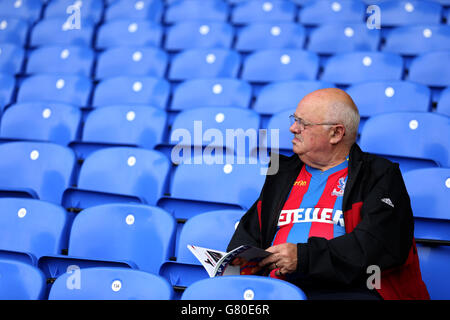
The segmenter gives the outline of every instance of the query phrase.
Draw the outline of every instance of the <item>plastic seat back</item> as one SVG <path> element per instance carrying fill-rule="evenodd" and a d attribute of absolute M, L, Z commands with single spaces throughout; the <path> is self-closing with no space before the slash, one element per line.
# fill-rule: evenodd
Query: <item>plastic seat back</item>
<path fill-rule="evenodd" d="M 71 274 L 66 273 L 57 278 L 52 285 L 49 296 L 49 300 L 171 300 L 173 295 L 173 289 L 164 279 L 156 275 L 150 273 L 132 269 L 118 268 L 97 267 L 83 269 L 80 277 L 79 288 L 69 288 L 66 283 L 71 280 Z"/>
<path fill-rule="evenodd" d="M 437 51 L 435 52 L 429 52 L 416 57 L 412 62 L 409 71 L 409 76 L 408 80 L 431 86 L 442 87 L 450 86 L 450 51 Z"/>
<path fill-rule="evenodd" d="M 331 88 L 335 87 L 334 84 L 321 81 L 314 81 L 316 80 L 309 81 L 283 81 L 271 83 L 263 87 L 256 98 L 254 106 L 254 110 L 261 114 L 274 114 L 287 109 L 295 110 L 296 107 L 303 97 L 313 91 L 324 88 Z"/>
<path fill-rule="evenodd" d="M 195 48 L 231 48 L 234 34 L 234 28 L 229 24 L 225 22 L 215 21 L 183 21 L 175 24 L 169 28 L 166 35 L 165 48 L 168 50 L 183 50 Z"/>
<path fill-rule="evenodd" d="M 395 0 L 381 2 L 379 5 L 381 13 L 382 11 L 381 27 L 390 26 L 413 25 L 426 24 L 439 24 L 441 19 L 442 6 L 438 3 L 433 3 L 432 1 L 404 0 L 399 1 Z"/>
<path fill-rule="evenodd" d="M 94 24 L 88 20 L 83 20 L 82 25 L 79 29 L 72 25 L 67 23 L 67 15 L 66 17 L 48 18 L 42 20 L 33 27 L 30 38 L 30 45 L 33 47 L 45 45 L 75 45 L 87 47 L 90 47 L 92 42 L 94 31 Z"/>
<path fill-rule="evenodd" d="M 305 29 L 302 25 L 292 22 L 255 22 L 243 27 L 238 33 L 237 37 L 236 46 L 235 45 L 236 50 L 247 52 L 257 50 L 283 48 L 298 49 L 302 49 L 305 41 L 306 35 Z"/>
<path fill-rule="evenodd" d="M 318 25 L 328 23 L 344 22 L 345 23 L 359 23 L 364 22 L 365 7 L 363 2 L 355 0 L 339 0 L 337 1 L 329 0 L 323 1 L 310 1 L 305 4 L 299 12 L 298 18 L 300 23 L 308 25 Z"/>
<path fill-rule="evenodd" d="M 0 144 L 0 153 L 1 157 L 0 170 L 0 179 L 2 187 L 17 189 L 29 188 L 35 192 L 40 199 L 54 203 L 60 203 L 63 191 L 70 185 L 72 177 L 72 172 L 75 162 L 75 157 L 73 151 L 68 148 L 52 143 L 30 142 L 12 142 Z"/>
<path fill-rule="evenodd" d="M 111 106 L 102 108 L 98 108 L 90 112 L 85 122 L 83 132 L 82 141 L 117 144 L 134 144 L 142 148 L 151 149 L 162 142 L 167 116 L 165 112 L 161 109 L 147 106 L 130 106 L 123 105 L 119 106 Z"/>
<path fill-rule="evenodd" d="M 70 104 L 82 107 L 88 104 L 92 87 L 92 83 L 90 79 L 84 76 L 64 74 L 39 74 L 24 79 L 20 86 L 17 98 L 17 102 L 57 102 Z"/>
<path fill-rule="evenodd" d="M 233 234 L 239 222 L 245 211 L 233 210 L 215 210 L 196 215 L 188 220 L 183 227 L 177 245 L 176 252 L 177 262 L 195 264 L 199 264 L 198 260 L 187 247 L 187 245 L 191 245 L 208 248 L 214 242 L 214 249 L 225 252 Z"/>
<path fill-rule="evenodd" d="M 161 264 L 170 258 L 174 248 L 175 220 L 170 214 L 160 208 L 143 205 L 131 204 L 106 204 L 85 209 L 75 217 L 70 234 L 68 255 L 110 261 L 128 261 L 136 264 L 138 269 L 147 272 L 158 274 Z"/>
<path fill-rule="evenodd" d="M 0 137 L 16 139 L 33 140 L 39 140 L 57 143 L 63 145 L 67 145 L 72 141 L 76 140 L 81 118 L 81 112 L 79 108 L 70 105 L 62 104 L 28 103 L 19 103 L 9 107 L 5 112 L 1 120 L 0 133 Z"/>
<path fill-rule="evenodd" d="M 265 82 L 289 80 L 315 80 L 319 69 L 319 59 L 317 55 L 313 53 L 301 50 L 289 49 L 268 49 L 266 50 L 256 51 L 248 56 L 243 64 L 242 79 L 253 82 Z"/>
<path fill-rule="evenodd" d="M 257 22 L 271 22 L 294 21 L 297 10 L 295 4 L 289 1 L 272 0 L 263 2 L 256 0 L 252 0 L 236 4 L 232 13 L 231 19 L 234 24 L 247 24 Z"/>
<path fill-rule="evenodd" d="M 201 280 L 193 284 L 186 289 L 182 296 L 182 300 L 306 300 L 306 296 L 301 289 L 286 281 L 260 276 L 247 276 L 242 275 L 238 276 L 229 276 L 217 277 Z"/>
<path fill-rule="evenodd" d="M 380 114 L 370 118 L 365 124 L 361 134 L 360 145 L 362 149 L 366 151 L 380 154 L 411 158 L 433 160 L 438 166 L 450 167 L 450 150 L 447 137 L 450 136 L 450 118 L 445 116 L 432 113 L 410 112 L 396 112 L 394 113 Z"/>
<path fill-rule="evenodd" d="M 7 43 L 0 43 L 0 73 L 12 75 L 13 76 L 20 73 L 22 68 L 23 61 L 24 55 L 24 50 L 19 46 L 13 44 Z"/>
<path fill-rule="evenodd" d="M 0 249 L 26 253 L 30 253 L 37 258 L 46 255 L 56 255 L 61 254 L 61 249 L 67 249 L 68 239 L 68 214 L 61 206 L 35 199 L 7 198 L 0 198 L 0 205 L 2 209 L 0 216 L 0 224 L 1 228 L 0 237 Z"/>
<path fill-rule="evenodd" d="M 240 56 L 236 51 L 225 49 L 209 48 L 207 49 L 192 49 L 186 50 L 180 53 L 173 58 L 168 77 L 171 80 L 185 80 L 195 78 L 209 78 L 228 77 L 233 78 L 237 77 L 241 62 Z"/>
<path fill-rule="evenodd" d="M 161 18 L 163 11 L 163 1 L 159 0 L 129 1 L 127 0 L 113 1 L 105 12 L 105 20 L 108 21 L 115 19 L 127 18 L 130 19 L 143 20 L 159 22 Z"/>
<path fill-rule="evenodd" d="M 0 300 L 41 300 L 45 298 L 46 279 L 43 273 L 37 268 L 22 262 L 11 260 L 0 259 Z"/>
<path fill-rule="evenodd" d="M 436 25 L 416 26 L 404 26 L 395 28 L 388 33 L 386 37 L 386 42 L 383 48 L 383 51 L 397 53 L 405 55 L 416 55 L 434 51 L 450 51 L 450 26 L 446 25 Z"/>
<path fill-rule="evenodd" d="M 129 195 L 138 197 L 148 204 L 153 205 L 163 194 L 164 185 L 169 169 L 169 160 L 161 153 L 153 150 L 125 147 L 114 147 L 99 150 L 89 155 L 85 160 L 82 166 L 79 174 L 78 185 L 80 189 L 102 192 Z"/>
<path fill-rule="evenodd" d="M 175 88 L 171 104 L 171 110 L 181 110 L 199 107 L 236 107 L 247 108 L 249 107 L 252 95 L 252 88 L 247 82 L 239 79 L 227 78 L 217 78 L 213 79 L 196 79 L 188 80 L 182 83 Z"/>
<path fill-rule="evenodd" d="M 116 77 L 108 78 L 101 81 L 97 86 L 94 93 L 93 102 L 93 107 L 101 107 L 111 105 L 123 104 L 128 105 L 148 105 L 164 109 L 170 94 L 170 85 L 165 79 L 145 76 L 118 76 Z"/>
<path fill-rule="evenodd" d="M 380 31 L 377 29 L 369 29 L 364 23 L 354 24 L 335 23 L 331 24 L 326 24 L 319 26 L 311 32 L 308 44 L 308 50 L 322 54 L 332 54 L 356 51 L 377 51 L 380 40 Z"/>
<path fill-rule="evenodd" d="M 119 46 L 136 46 L 143 47 L 147 46 L 154 47 L 158 47 L 161 42 L 163 33 L 161 25 L 155 22 L 143 20 L 127 19 L 115 19 L 101 25 L 97 34 L 96 47 L 99 49 L 104 49 Z"/>
<path fill-rule="evenodd" d="M 44 46 L 31 52 L 27 65 L 27 74 L 44 73 L 54 73 L 58 74 L 65 73 L 90 77 L 94 60 L 94 54 L 91 48 L 71 45 L 73 46 Z"/>
<path fill-rule="evenodd" d="M 186 1 L 181 0 L 170 3 L 166 10 L 164 21 L 169 24 L 170 24 L 182 21 L 192 20 L 213 21 L 226 21 L 229 14 L 229 3 L 218 0 L 205 1 L 201 0 L 194 0 Z"/>
<path fill-rule="evenodd" d="M 399 80 L 402 78 L 403 68 L 403 61 L 401 56 L 389 53 L 373 52 L 353 52 L 347 53 L 337 54 L 331 57 L 325 62 L 324 69 L 321 79 L 327 81 L 346 85 L 366 81 Z"/>
<path fill-rule="evenodd" d="M 97 79 L 120 76 L 151 76 L 160 78 L 164 77 L 168 62 L 168 56 L 164 51 L 156 48 L 138 47 L 117 47 L 104 51 L 99 57 L 97 61 L 96 74 Z M 120 64 L 120 68 L 116 67 Z"/>

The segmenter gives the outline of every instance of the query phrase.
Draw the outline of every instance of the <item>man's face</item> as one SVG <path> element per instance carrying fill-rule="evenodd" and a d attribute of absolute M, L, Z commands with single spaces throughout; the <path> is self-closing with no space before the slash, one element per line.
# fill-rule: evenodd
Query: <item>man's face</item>
<path fill-rule="evenodd" d="M 295 135 L 292 141 L 293 145 L 293 151 L 300 156 L 313 156 L 319 152 L 325 151 L 329 146 L 329 138 L 327 126 L 317 125 L 307 125 L 309 124 L 326 122 L 325 115 L 325 109 L 319 105 L 313 105 L 311 102 L 302 100 L 299 104 L 294 114 L 296 118 L 301 118 L 305 124 L 304 128 L 295 121 L 289 130 Z"/>

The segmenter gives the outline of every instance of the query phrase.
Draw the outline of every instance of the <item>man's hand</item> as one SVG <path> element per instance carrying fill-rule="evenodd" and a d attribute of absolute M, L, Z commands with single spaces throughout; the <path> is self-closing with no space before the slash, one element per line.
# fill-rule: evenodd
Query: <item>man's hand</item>
<path fill-rule="evenodd" d="M 298 261 L 297 252 L 297 245 L 293 243 L 285 243 L 277 245 L 268 248 L 265 250 L 273 254 L 260 261 L 259 266 L 264 267 L 271 269 L 278 269 L 278 275 L 293 273 L 297 268 L 297 259 Z"/>

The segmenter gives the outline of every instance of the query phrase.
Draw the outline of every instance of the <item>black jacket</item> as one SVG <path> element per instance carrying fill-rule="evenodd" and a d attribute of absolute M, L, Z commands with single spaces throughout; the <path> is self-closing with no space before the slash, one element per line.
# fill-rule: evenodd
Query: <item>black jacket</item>
<path fill-rule="evenodd" d="M 369 265 L 377 265 L 383 271 L 405 264 L 413 244 L 414 226 L 410 200 L 398 165 L 380 157 L 363 152 L 355 143 L 350 150 L 348 168 L 348 178 L 343 197 L 343 209 L 346 234 L 329 240 L 317 237 L 310 237 L 307 243 L 298 243 L 298 262 L 297 271 L 288 278 L 293 282 L 299 281 L 317 283 L 328 285 L 349 285 L 362 284 L 368 276 L 367 269 Z M 231 250 L 243 244 L 247 244 L 262 248 L 269 248 L 276 233 L 279 215 L 290 191 L 303 165 L 298 156 L 295 154 L 289 158 L 280 154 L 278 174 L 268 176 L 258 199 L 242 218 L 226 250 Z"/>

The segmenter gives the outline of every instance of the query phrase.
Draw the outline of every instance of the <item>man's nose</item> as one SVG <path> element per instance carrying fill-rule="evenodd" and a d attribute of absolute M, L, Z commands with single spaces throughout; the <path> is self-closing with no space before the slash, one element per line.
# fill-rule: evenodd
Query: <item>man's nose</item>
<path fill-rule="evenodd" d="M 296 122 L 294 122 L 290 127 L 289 129 L 291 133 L 296 134 L 300 133 L 301 130 L 300 129 Z"/>

